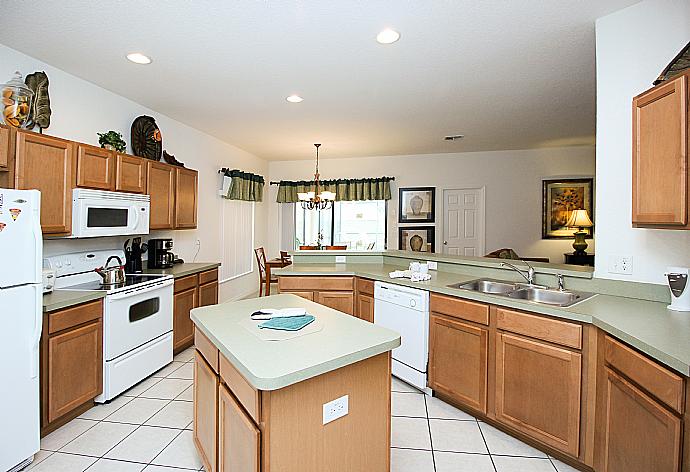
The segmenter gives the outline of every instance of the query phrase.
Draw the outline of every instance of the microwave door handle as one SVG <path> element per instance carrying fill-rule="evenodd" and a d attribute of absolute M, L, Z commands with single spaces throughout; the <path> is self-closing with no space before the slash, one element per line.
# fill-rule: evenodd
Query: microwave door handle
<path fill-rule="evenodd" d="M 133 209 L 134 215 L 134 222 L 133 227 L 132 229 L 136 230 L 139 226 L 139 222 L 140 216 L 138 210 L 138 208 L 136 204 L 133 204 L 131 208 Z"/>

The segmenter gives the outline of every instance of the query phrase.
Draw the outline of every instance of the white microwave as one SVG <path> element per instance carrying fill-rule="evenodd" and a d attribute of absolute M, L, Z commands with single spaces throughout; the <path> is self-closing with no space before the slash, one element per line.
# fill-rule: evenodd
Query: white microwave
<path fill-rule="evenodd" d="M 72 238 L 78 238 L 149 234 L 150 196 L 146 195 L 84 189 L 73 189 L 72 226 Z"/>

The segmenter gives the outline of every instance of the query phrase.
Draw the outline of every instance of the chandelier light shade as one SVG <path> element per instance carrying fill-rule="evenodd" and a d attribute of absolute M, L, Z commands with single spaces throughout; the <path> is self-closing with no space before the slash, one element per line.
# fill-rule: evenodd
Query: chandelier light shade
<path fill-rule="evenodd" d="M 316 151 L 316 168 L 314 176 L 314 191 L 298 193 L 298 198 L 303 209 L 308 210 L 327 210 L 331 208 L 334 200 L 335 200 L 335 193 L 328 191 L 321 191 L 319 168 L 319 148 L 322 144 L 314 144 Z"/>

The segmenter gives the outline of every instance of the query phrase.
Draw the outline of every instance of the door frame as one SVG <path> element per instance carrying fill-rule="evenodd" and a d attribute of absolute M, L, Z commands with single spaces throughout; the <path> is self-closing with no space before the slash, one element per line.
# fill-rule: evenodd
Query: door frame
<path fill-rule="evenodd" d="M 441 247 L 441 254 L 446 254 L 445 250 L 447 246 L 443 242 L 446 236 L 446 192 L 449 191 L 476 190 L 480 190 L 482 200 L 482 204 L 479 210 L 482 218 L 482 222 L 481 235 L 478 239 L 481 245 L 479 249 L 480 255 L 477 257 L 483 257 L 486 249 L 486 186 L 482 186 L 478 187 L 464 187 L 442 188 L 442 207 L 441 230 L 437 236 L 439 245 L 437 247 Z"/>

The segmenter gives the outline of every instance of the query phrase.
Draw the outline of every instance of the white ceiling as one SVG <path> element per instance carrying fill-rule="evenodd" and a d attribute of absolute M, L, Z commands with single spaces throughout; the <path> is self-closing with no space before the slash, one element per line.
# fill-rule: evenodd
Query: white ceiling
<path fill-rule="evenodd" d="M 595 128 L 595 18 L 633 4 L 638 0 L 240 0 L 115 1 L 95 0 L 41 1 L 27 11 L 26 1 L 4 0 L 0 24 L 0 42 L 209 133 L 268 160 L 313 158 L 313 142 L 322 142 L 323 158 L 530 148 L 593 143 Z M 402 33 L 400 41 L 392 45 L 379 45 L 374 38 L 383 27 L 393 27 Z M 150 66 L 138 66 L 123 59 L 131 51 L 145 52 L 155 60 Z M 306 99 L 300 104 L 287 103 L 284 97 L 296 92 Z M 444 134 L 466 134 L 463 141 L 443 142 Z"/>

